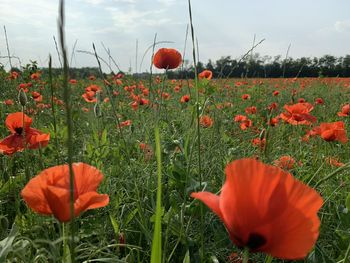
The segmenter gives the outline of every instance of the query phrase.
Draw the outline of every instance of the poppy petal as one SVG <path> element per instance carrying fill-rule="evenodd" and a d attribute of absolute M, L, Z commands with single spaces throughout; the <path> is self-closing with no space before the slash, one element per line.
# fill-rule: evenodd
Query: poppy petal
<path fill-rule="evenodd" d="M 191 194 L 191 197 L 197 199 L 201 201 L 206 205 L 216 214 L 222 219 L 223 219 L 222 213 L 221 212 L 219 203 L 220 201 L 220 196 L 214 194 L 209 192 L 197 192 Z"/>
<path fill-rule="evenodd" d="M 99 194 L 96 192 L 88 192 L 79 196 L 77 200 L 75 201 L 74 208 L 76 216 L 77 216 L 82 212 L 86 210 L 98 208 L 108 205 L 109 201 L 109 196 L 106 194 Z"/>
<path fill-rule="evenodd" d="M 99 170 L 94 167 L 84 163 L 75 163 L 73 164 L 74 176 L 74 186 L 78 196 L 85 193 L 93 191 L 96 191 L 103 178 L 102 174 Z"/>
<path fill-rule="evenodd" d="M 69 188 L 63 188 L 55 186 L 48 186 L 45 190 L 45 195 L 52 212 L 55 217 L 61 222 L 66 222 L 70 221 L 71 218 L 70 213 L 70 193 Z"/>
<path fill-rule="evenodd" d="M 46 182 L 44 181 L 42 177 L 37 176 L 37 177 L 32 178 L 23 189 L 21 192 L 21 195 L 24 200 L 30 208 L 39 213 L 48 215 L 53 213 L 52 212 L 47 202 L 46 197 L 43 190 L 46 186 Z"/>
<path fill-rule="evenodd" d="M 25 114 L 21 112 L 15 112 L 17 113 L 12 113 L 7 116 L 5 123 L 7 127 L 11 132 L 12 133 L 16 133 L 16 128 L 22 128 L 24 127 L 26 131 L 32 124 L 32 119 L 28 116 Z"/>

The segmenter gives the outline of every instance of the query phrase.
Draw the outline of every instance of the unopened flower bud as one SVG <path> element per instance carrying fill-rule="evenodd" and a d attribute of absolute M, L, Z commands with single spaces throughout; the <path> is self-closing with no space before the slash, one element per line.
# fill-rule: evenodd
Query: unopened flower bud
<path fill-rule="evenodd" d="M 28 101 L 27 96 L 23 89 L 21 89 L 19 90 L 18 99 L 22 107 L 26 107 L 24 106 L 26 105 Z"/>

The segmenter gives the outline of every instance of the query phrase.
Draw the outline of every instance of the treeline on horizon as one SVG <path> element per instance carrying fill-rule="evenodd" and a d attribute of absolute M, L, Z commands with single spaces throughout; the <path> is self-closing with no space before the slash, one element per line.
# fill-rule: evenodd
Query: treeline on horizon
<path fill-rule="evenodd" d="M 268 56 L 261 56 L 257 53 L 243 60 L 233 59 L 229 56 L 222 57 L 215 61 L 209 60 L 205 65 L 202 61 L 197 63 L 197 69 L 198 73 L 206 69 L 213 71 L 213 78 L 279 78 L 283 77 L 287 78 L 320 77 L 350 77 L 350 54 L 343 57 L 338 57 L 331 55 L 325 55 L 319 58 L 302 57 L 297 59 L 291 58 L 284 59 L 279 55 L 274 57 Z M 195 74 L 193 65 L 185 60 L 182 66 L 178 69 L 166 72 L 169 79 L 193 79 Z M 87 78 L 92 75 L 99 77 L 100 73 L 99 69 L 94 67 L 85 67 L 81 68 L 70 68 L 69 71 L 70 78 Z M 132 73 L 132 68 L 127 72 L 111 72 L 111 74 L 121 73 L 141 78 L 149 77 L 150 72 L 138 73 Z M 53 76 L 59 76 L 62 72 L 62 68 L 53 68 L 52 71 Z M 48 68 L 40 68 L 44 75 L 48 74 Z"/>

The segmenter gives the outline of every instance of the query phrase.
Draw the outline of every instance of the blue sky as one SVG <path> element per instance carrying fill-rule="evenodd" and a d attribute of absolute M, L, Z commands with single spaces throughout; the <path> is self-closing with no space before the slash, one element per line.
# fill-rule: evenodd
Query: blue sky
<path fill-rule="evenodd" d="M 276 56 L 280 54 L 284 57 L 289 44 L 291 44 L 289 55 L 296 58 L 303 56 L 321 56 L 325 54 L 340 56 L 350 53 L 350 17 L 348 13 L 350 6 L 350 0 L 321 0 L 317 1 L 297 0 L 215 0 L 192 0 L 193 15 L 195 31 L 199 44 L 200 61 L 206 62 L 210 59 L 215 60 L 223 56 L 229 55 L 234 58 L 242 56 L 252 45 L 254 34 L 256 34 L 256 41 L 267 39 L 254 50 L 262 55 Z M 159 47 L 173 47 L 183 52 L 186 28 L 189 21 L 187 0 L 66 0 L 66 24 L 67 44 L 70 55 L 74 44 L 77 39 L 76 50 L 92 51 L 92 43 L 94 42 L 100 55 L 108 61 L 108 56 L 102 47 L 101 42 L 108 48 L 121 69 L 127 71 L 131 65 L 132 71 L 136 72 L 136 38 L 138 42 L 138 68 L 144 51 L 152 44 L 156 32 L 158 41 L 170 41 L 174 43 L 160 45 Z M 54 57 L 54 66 L 59 66 L 53 38 L 57 33 L 58 0 L 0 0 L 0 24 L 6 26 L 11 54 L 20 57 L 23 65 L 31 60 L 37 60 L 40 66 L 46 66 L 49 52 Z M 71 64 L 72 67 L 96 66 L 96 60 L 91 56 L 76 52 Z M 4 35 L 1 27 L 0 36 L 0 56 L 7 54 Z M 151 54 L 147 53 L 141 70 L 148 70 Z M 188 40 L 186 53 L 190 55 L 191 43 Z M 7 64 L 7 59 L 0 59 L 0 63 Z M 15 59 L 13 64 L 18 63 Z"/>

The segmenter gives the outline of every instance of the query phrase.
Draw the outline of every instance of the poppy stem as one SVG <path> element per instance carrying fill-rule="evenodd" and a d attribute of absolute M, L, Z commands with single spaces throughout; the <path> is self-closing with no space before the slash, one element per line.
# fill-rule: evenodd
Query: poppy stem
<path fill-rule="evenodd" d="M 241 262 L 245 263 L 248 263 L 249 261 L 249 248 L 247 247 L 245 247 L 243 253 L 243 261 Z"/>
<path fill-rule="evenodd" d="M 265 259 L 265 263 L 271 263 L 273 259 L 274 258 L 270 255 L 267 255 Z"/>

